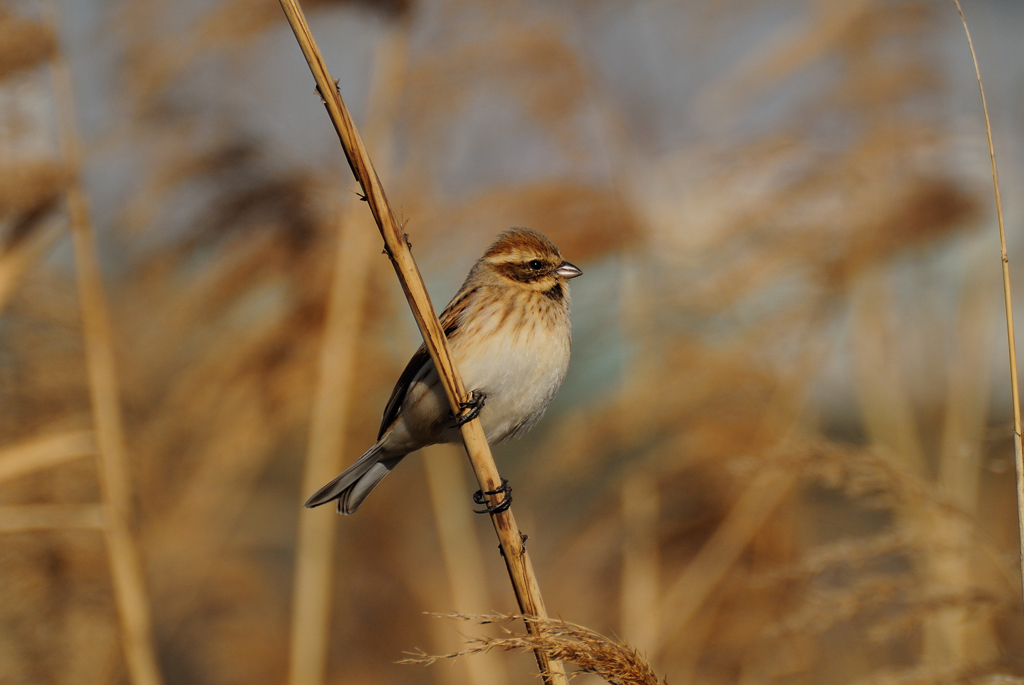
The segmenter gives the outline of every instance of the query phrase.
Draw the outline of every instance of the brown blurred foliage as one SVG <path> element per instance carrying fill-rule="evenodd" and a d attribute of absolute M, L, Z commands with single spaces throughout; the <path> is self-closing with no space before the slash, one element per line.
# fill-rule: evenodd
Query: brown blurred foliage
<path fill-rule="evenodd" d="M 540 427 L 519 443 L 497 449 L 551 614 L 623 640 L 670 683 L 1010 683 L 1024 674 L 1012 464 L 1001 356 L 997 254 L 982 176 L 976 176 L 980 120 L 963 136 L 944 59 L 947 42 L 960 40 L 951 8 L 911 0 L 797 3 L 468 3 L 310 2 L 309 18 L 370 147 L 439 308 L 495 234 L 513 224 L 546 232 L 587 275 L 574 282 L 574 360 L 566 385 Z M 299 518 L 335 514 L 301 509 L 303 467 L 316 410 L 332 281 L 356 328 L 346 351 L 354 358 L 344 414 L 325 421 L 344 428 L 339 463 L 349 463 L 370 443 L 391 385 L 418 342 L 399 289 L 374 237 L 358 276 L 337 270 L 335 251 L 362 212 L 339 147 L 276 3 L 240 0 L 206 3 L 124 0 L 67 7 L 59 30 L 29 1 L 0 10 L 0 547 L 0 683 L 127 682 L 103 533 L 71 509 L 47 509 L 52 524 L 18 524 L 26 507 L 88 505 L 100 501 L 82 334 L 62 191 L 78 173 L 91 202 L 113 326 L 134 500 L 134 536 L 144 568 L 161 670 L 167 683 L 287 682 L 294 588 Z M 404 651 L 458 652 L 458 631 L 423 612 L 515 612 L 487 521 L 471 515 L 469 472 L 453 466 L 445 492 L 413 457 L 322 545 L 335 550 L 325 682 L 523 682 L 536 677 L 529 654 L 463 658 L 453 668 L 398 665 Z M 80 167 L 62 158 L 55 140 L 50 60 L 60 53 L 70 62 L 86 147 Z"/>

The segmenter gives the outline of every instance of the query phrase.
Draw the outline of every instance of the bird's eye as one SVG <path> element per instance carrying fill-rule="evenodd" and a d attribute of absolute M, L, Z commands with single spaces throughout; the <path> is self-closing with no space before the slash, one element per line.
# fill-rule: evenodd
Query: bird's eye
<path fill-rule="evenodd" d="M 533 270 L 540 270 L 543 266 L 542 261 L 536 259 L 529 261 L 528 266 Z"/>

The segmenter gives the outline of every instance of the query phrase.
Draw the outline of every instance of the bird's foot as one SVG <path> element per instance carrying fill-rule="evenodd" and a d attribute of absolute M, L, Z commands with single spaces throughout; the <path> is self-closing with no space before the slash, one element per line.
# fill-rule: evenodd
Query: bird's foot
<path fill-rule="evenodd" d="M 478 390 L 472 390 L 467 401 L 460 403 L 460 413 L 455 417 L 455 427 L 459 427 L 478 417 L 485 403 L 486 395 L 482 392 Z"/>
<path fill-rule="evenodd" d="M 479 514 L 494 514 L 503 512 L 510 508 L 512 501 L 512 489 L 507 480 L 502 477 L 500 486 L 494 490 L 486 491 L 479 490 L 474 493 L 473 500 L 475 504 L 485 505 L 484 509 L 473 511 Z M 487 497 L 504 493 L 503 499 L 495 505 L 489 505 Z"/>
<path fill-rule="evenodd" d="M 315 89 L 316 94 L 320 96 L 321 102 L 326 105 L 327 101 L 324 95 L 321 91 L 318 84 L 317 86 L 316 84 Z M 340 78 L 333 78 L 335 89 L 340 97 Z"/>

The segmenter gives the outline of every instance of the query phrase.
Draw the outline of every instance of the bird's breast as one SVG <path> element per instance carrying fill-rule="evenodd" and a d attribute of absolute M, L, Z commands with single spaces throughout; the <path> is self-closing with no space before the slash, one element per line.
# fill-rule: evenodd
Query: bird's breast
<path fill-rule="evenodd" d="M 498 307 L 488 315 L 476 317 L 477 331 L 464 331 L 451 343 L 454 360 L 463 377 L 467 390 L 480 390 L 486 395 L 486 403 L 480 417 L 489 442 L 499 442 L 528 429 L 539 419 L 564 380 L 569 360 L 571 334 L 568 313 L 551 309 L 541 301 L 535 309 L 523 302 L 511 311 Z"/>

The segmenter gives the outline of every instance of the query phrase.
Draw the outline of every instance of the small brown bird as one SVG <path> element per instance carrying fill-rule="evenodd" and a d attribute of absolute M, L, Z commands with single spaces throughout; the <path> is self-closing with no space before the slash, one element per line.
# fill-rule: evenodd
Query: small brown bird
<path fill-rule="evenodd" d="M 431 444 L 460 442 L 458 424 L 478 415 L 489 443 L 501 442 L 525 433 L 537 423 L 562 384 L 569 364 L 571 338 L 570 297 L 567 281 L 583 274 L 577 267 L 563 260 L 556 246 L 542 234 L 522 227 L 503 232 L 473 267 L 461 288 L 439 317 L 455 363 L 472 395 L 472 410 L 454 419 L 430 355 L 422 345 L 403 371 L 384 410 L 377 442 L 345 471 L 310 497 L 304 505 L 311 508 L 336 500 L 338 513 L 353 514 L 373 488 L 409 453 Z"/>

